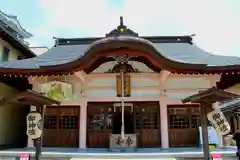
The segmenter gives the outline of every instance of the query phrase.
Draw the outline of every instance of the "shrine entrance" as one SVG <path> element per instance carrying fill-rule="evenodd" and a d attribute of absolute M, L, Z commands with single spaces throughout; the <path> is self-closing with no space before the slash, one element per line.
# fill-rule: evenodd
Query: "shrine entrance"
<path fill-rule="evenodd" d="M 124 116 L 125 120 L 125 134 L 136 134 L 137 138 L 137 147 L 148 148 L 153 148 L 161 146 L 160 121 L 160 112 L 159 114 L 160 108 L 158 102 L 130 102 L 131 106 L 127 101 L 125 108 Z M 115 103 L 88 103 L 87 119 L 87 148 L 109 148 L 109 142 L 110 134 L 121 134 L 121 120 L 122 116 L 121 111 L 121 106 L 119 102 L 116 107 Z"/>
<path fill-rule="evenodd" d="M 44 114 L 45 114 L 44 119 L 44 127 L 43 146 L 46 147 L 78 147 L 79 141 L 79 124 L 80 106 L 49 106 L 45 109 Z"/>
<path fill-rule="evenodd" d="M 134 126 L 134 118 L 133 105 L 126 105 L 125 103 L 124 110 L 124 128 L 125 134 L 133 134 L 135 133 Z M 112 133 L 115 134 L 121 134 L 122 118 L 122 110 L 121 103 L 115 103 L 118 105 L 113 106 L 114 111 L 112 115 Z"/>

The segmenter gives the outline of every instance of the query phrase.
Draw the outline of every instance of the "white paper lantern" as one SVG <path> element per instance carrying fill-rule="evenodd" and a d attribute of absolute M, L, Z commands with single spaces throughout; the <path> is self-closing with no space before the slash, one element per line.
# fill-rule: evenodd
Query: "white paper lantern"
<path fill-rule="evenodd" d="M 227 120 L 224 115 L 221 111 L 213 111 L 209 113 L 208 112 L 207 117 L 210 122 L 212 122 L 212 123 L 216 129 L 216 131 L 222 135 L 224 135 L 228 134 L 231 130 L 231 128 Z"/>
<path fill-rule="evenodd" d="M 40 138 L 42 134 L 43 124 L 42 117 L 40 113 L 30 113 L 29 115 L 28 113 L 27 120 L 27 134 L 31 139 L 35 139 Z"/>

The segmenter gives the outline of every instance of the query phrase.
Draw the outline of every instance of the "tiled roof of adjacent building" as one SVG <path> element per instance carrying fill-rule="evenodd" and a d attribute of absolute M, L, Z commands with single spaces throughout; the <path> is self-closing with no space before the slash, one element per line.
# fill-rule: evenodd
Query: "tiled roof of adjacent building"
<path fill-rule="evenodd" d="M 9 43 L 15 48 L 22 52 L 23 55 L 25 55 L 25 58 L 31 58 L 36 56 L 29 48 L 28 44 L 24 40 L 24 38 L 29 38 L 33 35 L 32 34 L 28 32 L 23 28 L 22 27 L 18 21 L 16 16 L 8 15 L 0 11 L 0 34 L 1 38 Z"/>

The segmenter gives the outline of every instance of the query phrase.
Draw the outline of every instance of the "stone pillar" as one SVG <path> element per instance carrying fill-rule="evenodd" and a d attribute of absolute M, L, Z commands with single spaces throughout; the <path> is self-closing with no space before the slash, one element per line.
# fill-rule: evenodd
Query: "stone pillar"
<path fill-rule="evenodd" d="M 27 146 L 29 148 L 33 148 L 34 146 L 34 142 L 28 135 L 28 139 Z M 30 113 L 36 111 L 36 107 L 35 106 L 31 106 L 30 109 Z M 26 125 L 27 125 L 27 124 L 26 123 Z M 27 136 L 27 133 L 26 134 Z"/>
<path fill-rule="evenodd" d="M 161 97 L 159 101 L 160 109 L 160 115 L 161 131 L 161 147 L 164 148 L 169 148 L 169 143 L 168 128 L 168 120 L 167 107 L 167 103 L 166 98 L 162 97 L 162 99 Z"/>
<path fill-rule="evenodd" d="M 79 135 L 79 148 L 86 148 L 86 141 L 87 135 L 86 137 L 87 127 L 87 101 L 83 100 L 80 107 L 80 120 Z"/>
<path fill-rule="evenodd" d="M 27 148 L 33 148 L 34 146 L 34 142 L 29 136 L 28 139 Z"/>

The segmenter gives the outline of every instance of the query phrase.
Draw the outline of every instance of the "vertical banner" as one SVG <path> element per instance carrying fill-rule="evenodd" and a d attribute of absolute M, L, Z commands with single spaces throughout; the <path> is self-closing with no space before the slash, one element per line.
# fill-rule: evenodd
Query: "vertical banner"
<path fill-rule="evenodd" d="M 117 97 L 121 97 L 122 93 L 121 94 L 122 90 L 121 77 L 122 76 L 118 75 L 116 77 L 116 84 L 117 82 L 116 87 Z"/>
<path fill-rule="evenodd" d="M 131 82 L 130 75 L 124 75 L 124 97 L 130 97 L 131 95 Z M 122 88 L 121 77 L 122 76 L 118 75 L 116 77 L 116 84 L 117 82 L 116 87 L 117 97 L 121 97 L 122 93 Z"/>
<path fill-rule="evenodd" d="M 130 81 L 131 83 L 130 75 L 125 75 L 124 78 L 124 85 L 125 83 L 124 88 L 124 92 L 125 96 L 124 94 L 125 97 L 130 97 L 131 95 L 131 85 Z"/>

